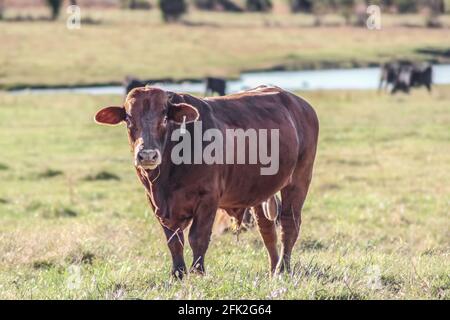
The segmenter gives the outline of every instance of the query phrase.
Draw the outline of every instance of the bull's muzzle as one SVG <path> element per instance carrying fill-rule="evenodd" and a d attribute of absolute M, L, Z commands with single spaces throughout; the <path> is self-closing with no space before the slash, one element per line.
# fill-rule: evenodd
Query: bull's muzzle
<path fill-rule="evenodd" d="M 135 163 L 137 167 L 141 167 L 144 169 L 148 170 L 152 170 L 156 168 L 161 162 L 161 155 L 159 150 L 155 149 L 140 149 L 136 154 L 135 159 Z"/>

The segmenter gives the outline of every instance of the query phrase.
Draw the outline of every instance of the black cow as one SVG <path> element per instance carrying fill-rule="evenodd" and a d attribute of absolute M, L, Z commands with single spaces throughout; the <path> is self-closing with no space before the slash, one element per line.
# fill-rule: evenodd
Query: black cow
<path fill-rule="evenodd" d="M 207 77 L 206 80 L 206 86 L 205 97 L 209 94 L 213 95 L 214 93 L 218 93 L 220 96 L 224 96 L 226 93 L 226 80 L 219 78 Z"/>
<path fill-rule="evenodd" d="M 124 84 L 126 95 L 132 90 L 139 87 L 145 87 L 146 83 L 145 82 L 133 77 L 129 76 L 127 76 L 124 81 Z"/>
<path fill-rule="evenodd" d="M 411 79 L 411 85 L 412 87 L 416 87 L 425 86 L 429 92 L 431 92 L 432 78 L 432 65 L 429 63 L 423 63 L 419 65 L 415 65 L 413 69 L 412 68 Z"/>
<path fill-rule="evenodd" d="M 148 85 L 152 85 L 160 83 L 169 83 L 173 82 L 173 79 L 169 78 L 150 79 L 146 80 L 141 80 L 135 77 L 131 76 L 127 76 L 125 79 L 123 84 L 125 89 L 126 95 L 135 88 L 144 87 Z"/>
<path fill-rule="evenodd" d="M 411 87 L 416 87 L 425 86 L 431 92 L 432 78 L 432 65 L 428 63 L 415 63 L 405 60 L 403 61 L 399 61 L 387 63 L 382 66 L 381 78 L 380 79 L 379 90 L 390 85 L 392 86 L 391 90 L 391 94 L 401 91 L 409 93 Z"/>
<path fill-rule="evenodd" d="M 185 1 L 183 0 L 159 0 L 159 6 L 162 13 L 163 19 L 166 22 L 174 22 L 179 20 L 182 15 L 186 13 L 187 9 L 187 5 Z"/>
<path fill-rule="evenodd" d="M 411 82 L 413 70 L 413 66 L 411 65 L 405 65 L 400 67 L 397 71 L 393 80 L 392 85 L 391 94 L 393 94 L 397 92 L 398 91 L 402 91 L 406 93 L 409 93 L 411 85 Z"/>

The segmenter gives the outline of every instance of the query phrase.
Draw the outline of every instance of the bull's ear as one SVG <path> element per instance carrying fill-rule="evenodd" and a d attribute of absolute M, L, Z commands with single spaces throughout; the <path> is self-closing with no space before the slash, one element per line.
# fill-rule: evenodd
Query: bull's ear
<path fill-rule="evenodd" d="M 100 110 L 99 110 L 95 116 L 95 121 L 100 124 L 115 125 L 116 125 L 125 120 L 126 116 L 125 108 L 116 106 L 109 106 L 111 107 L 106 107 Z"/>
<path fill-rule="evenodd" d="M 178 124 L 184 123 L 183 122 L 184 117 L 185 117 L 185 121 L 186 123 L 191 122 L 198 120 L 199 116 L 199 113 L 197 109 L 191 105 L 186 103 L 180 103 L 176 104 L 169 104 L 168 117 L 168 119 L 173 121 Z"/>

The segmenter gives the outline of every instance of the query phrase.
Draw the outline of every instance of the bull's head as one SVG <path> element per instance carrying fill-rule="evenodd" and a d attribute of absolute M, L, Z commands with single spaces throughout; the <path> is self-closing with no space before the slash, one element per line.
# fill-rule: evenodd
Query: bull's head
<path fill-rule="evenodd" d="M 196 121 L 199 116 L 198 110 L 191 105 L 184 103 L 171 103 L 166 92 L 160 89 L 147 87 L 134 89 L 129 93 L 123 106 L 112 106 L 106 107 L 97 112 L 95 119 L 98 124 L 116 125 L 122 123 L 126 123 L 130 142 L 134 156 L 135 166 L 148 170 L 152 170 L 156 168 L 161 164 L 162 156 L 164 150 L 169 136 L 170 126 L 174 123 L 179 125 L 185 121 L 186 123 Z"/>

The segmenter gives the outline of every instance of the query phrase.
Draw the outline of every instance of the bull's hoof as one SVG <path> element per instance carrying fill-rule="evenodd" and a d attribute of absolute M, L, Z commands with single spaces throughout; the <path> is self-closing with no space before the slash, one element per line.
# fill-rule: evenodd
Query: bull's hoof
<path fill-rule="evenodd" d="M 183 278 L 186 274 L 186 268 L 184 267 L 177 267 L 179 268 L 174 268 L 171 273 L 174 278 L 180 280 L 184 279 Z"/>
<path fill-rule="evenodd" d="M 190 270 L 190 273 L 200 275 L 204 275 L 205 273 L 205 269 L 203 265 L 198 263 L 197 264 L 192 266 Z"/>
<path fill-rule="evenodd" d="M 290 272 L 290 267 L 286 265 L 283 261 L 280 261 L 277 266 L 275 270 L 274 275 L 289 274 Z"/>

